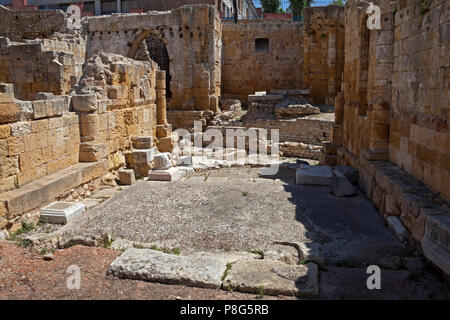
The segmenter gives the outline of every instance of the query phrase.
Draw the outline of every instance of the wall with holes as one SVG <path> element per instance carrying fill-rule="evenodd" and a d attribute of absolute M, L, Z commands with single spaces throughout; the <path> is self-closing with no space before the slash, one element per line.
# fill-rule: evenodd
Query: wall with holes
<path fill-rule="evenodd" d="M 85 44 L 83 39 L 75 37 L 70 39 L 38 39 L 25 43 L 11 42 L 8 38 L 0 37 L 0 82 L 13 83 L 16 98 L 24 100 L 34 100 L 37 92 L 49 92 L 59 95 L 63 95 L 68 94 L 81 76 L 85 52 Z"/>
<path fill-rule="evenodd" d="M 116 16 L 110 16 L 92 17 L 87 20 L 87 58 L 102 51 L 122 55 L 134 59 L 148 36 L 152 34 L 161 38 L 166 45 L 170 61 L 170 72 L 171 77 L 170 88 L 172 95 L 168 105 L 168 110 L 210 110 L 214 112 L 218 110 L 218 99 L 220 92 L 221 33 L 221 23 L 217 11 L 211 5 L 184 6 L 167 12 L 153 12 Z"/>
<path fill-rule="evenodd" d="M 66 30 L 67 20 L 64 12 L 57 10 L 42 10 L 38 11 L 32 10 L 15 10 L 0 6 L 0 36 L 8 37 L 10 39 L 14 41 L 21 41 L 25 39 L 45 38 L 47 37 L 55 32 L 63 32 Z"/>

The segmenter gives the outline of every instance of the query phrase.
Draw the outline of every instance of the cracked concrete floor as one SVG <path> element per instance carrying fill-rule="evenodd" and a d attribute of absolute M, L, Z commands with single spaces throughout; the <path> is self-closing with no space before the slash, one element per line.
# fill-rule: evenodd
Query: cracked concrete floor
<path fill-rule="evenodd" d="M 114 196 L 64 227 L 60 231 L 88 230 L 94 233 L 110 232 L 112 237 L 153 244 L 163 247 L 176 247 L 182 250 L 218 250 L 226 252 L 231 249 L 240 251 L 261 250 L 275 241 L 294 243 L 319 244 L 327 268 L 320 272 L 320 296 L 326 298 L 428 298 L 432 297 L 447 298 L 447 288 L 432 271 L 419 280 L 412 278 L 409 270 L 390 270 L 385 272 L 389 281 L 384 292 L 370 292 L 365 285 L 365 266 L 379 263 L 380 259 L 393 256 L 401 258 L 409 256 L 410 250 L 393 235 L 370 201 L 360 191 L 353 197 L 337 198 L 330 194 L 328 187 L 294 185 L 294 170 L 281 169 L 275 177 L 260 177 L 258 168 L 231 168 L 204 172 L 178 182 L 161 182 L 141 181 Z"/>

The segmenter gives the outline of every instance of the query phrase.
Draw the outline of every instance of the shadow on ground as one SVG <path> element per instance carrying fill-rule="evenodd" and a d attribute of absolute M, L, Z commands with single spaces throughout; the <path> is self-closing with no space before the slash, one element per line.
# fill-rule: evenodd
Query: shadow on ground
<path fill-rule="evenodd" d="M 356 195 L 349 197 L 336 197 L 330 193 L 330 187 L 326 186 L 300 185 L 295 185 L 295 169 L 289 168 L 280 168 L 277 174 L 269 176 L 260 176 L 266 179 L 283 181 L 284 188 L 292 196 L 288 199 L 296 206 L 295 215 L 296 220 L 306 226 L 306 237 L 314 241 L 304 244 L 312 251 L 315 247 L 314 243 L 319 243 L 325 262 L 320 268 L 320 298 L 325 299 L 448 299 L 448 287 L 439 274 L 427 264 L 421 272 L 411 272 L 403 266 L 398 266 L 395 271 L 383 268 L 381 260 L 389 257 L 410 258 L 413 250 L 394 236 L 370 200 L 356 186 Z M 365 272 L 369 265 L 381 265 L 381 289 L 368 290 L 367 279 L 372 275 Z"/>

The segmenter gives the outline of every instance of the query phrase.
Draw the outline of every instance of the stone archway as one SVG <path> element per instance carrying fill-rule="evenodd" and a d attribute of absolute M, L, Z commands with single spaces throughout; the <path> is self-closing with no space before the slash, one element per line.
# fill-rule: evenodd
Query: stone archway
<path fill-rule="evenodd" d="M 170 99 L 172 95 L 170 88 L 170 82 L 171 78 L 170 69 L 170 59 L 168 53 L 167 47 L 163 40 L 158 36 L 152 33 L 144 39 L 146 47 L 151 59 L 159 65 L 160 69 L 166 71 L 166 98 Z"/>
<path fill-rule="evenodd" d="M 161 70 L 166 71 L 166 98 L 171 98 L 172 94 L 170 88 L 171 78 L 170 65 L 172 60 L 168 50 L 168 40 L 157 30 L 152 29 L 148 30 L 145 30 L 138 34 L 131 45 L 127 55 L 130 58 L 138 60 L 146 60 L 151 59 L 157 63 Z"/>

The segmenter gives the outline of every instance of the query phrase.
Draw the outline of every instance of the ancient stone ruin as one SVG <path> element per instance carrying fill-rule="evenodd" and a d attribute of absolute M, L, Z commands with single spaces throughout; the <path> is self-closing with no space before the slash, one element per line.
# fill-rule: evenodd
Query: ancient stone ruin
<path fill-rule="evenodd" d="M 434 0 L 426 8 L 413 0 L 348 0 L 345 5 L 304 8 L 304 21 L 260 19 L 234 21 L 221 19 L 214 5 L 195 4 L 164 11 L 83 17 L 79 25 L 71 24 L 67 14 L 59 10 L 16 10 L 0 6 L 0 239 L 12 239 L 26 226 L 58 221 L 67 225 L 48 234 L 32 234 L 25 240 L 39 248 L 66 248 L 72 244 L 101 245 L 117 239 L 114 249 L 129 249 L 109 266 L 108 274 L 118 277 L 153 281 L 164 278 L 166 282 L 208 288 L 226 287 L 256 294 L 264 281 L 267 294 L 319 297 L 318 267 L 335 260 L 317 252 L 331 250 L 326 241 L 289 239 L 290 226 L 273 237 L 255 231 L 260 239 L 273 241 L 256 260 L 259 251 L 234 247 L 227 259 L 206 251 L 214 247 L 214 236 L 205 231 L 205 246 L 192 254 L 172 256 L 170 250 L 156 250 L 147 236 L 125 239 L 124 231 L 114 229 L 112 236 L 102 228 L 101 210 L 131 187 L 140 200 L 147 199 L 135 185 L 158 182 L 162 195 L 179 182 L 189 193 L 193 204 L 209 202 L 201 196 L 235 179 L 233 168 L 268 168 L 286 169 L 288 179 L 271 172 L 270 186 L 275 194 L 299 189 L 312 200 L 314 189 L 338 204 L 369 198 L 400 245 L 407 246 L 444 277 L 450 275 L 450 135 L 449 123 L 450 61 L 450 1 Z M 239 175 L 238 195 L 217 204 L 219 209 L 256 192 L 266 194 L 262 185 L 268 180 L 262 175 L 249 178 L 255 186 L 240 190 L 248 184 Z M 369 29 L 367 10 L 372 3 L 381 9 L 380 29 Z M 272 207 L 269 212 L 285 212 L 293 202 L 306 211 L 298 202 L 287 200 Z M 160 270 L 169 264 L 187 271 L 180 283 L 176 271 L 167 274 Z M 152 210 L 164 210 L 175 204 L 168 198 L 166 202 L 151 201 Z M 135 271 L 132 265 L 157 260 L 150 271 Z M 284 274 L 306 279 L 299 286 Z M 200 182 L 211 183 L 210 188 L 201 189 Z M 252 276 L 253 270 L 270 278 Z M 258 198 L 253 207 L 265 202 Z M 82 220 L 92 212 L 92 220 Z M 331 238 L 319 234 L 315 239 Z M 230 132 L 237 135 L 225 140 Z M 177 246 L 173 241 L 163 245 Z"/>

